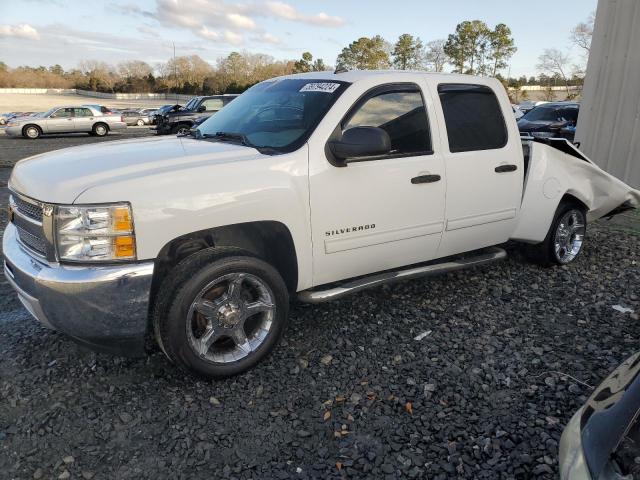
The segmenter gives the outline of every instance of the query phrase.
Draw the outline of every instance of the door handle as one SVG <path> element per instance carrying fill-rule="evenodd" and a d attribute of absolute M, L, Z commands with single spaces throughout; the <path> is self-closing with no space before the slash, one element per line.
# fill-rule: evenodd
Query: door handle
<path fill-rule="evenodd" d="M 411 179 L 411 183 L 413 184 L 432 183 L 437 182 L 441 180 L 441 176 L 436 174 L 432 175 L 422 175 L 414 177 Z"/>
<path fill-rule="evenodd" d="M 505 164 L 507 165 L 500 165 L 496 167 L 495 168 L 495 172 L 499 173 L 512 172 L 517 170 L 517 165 L 509 164 Z"/>
<path fill-rule="evenodd" d="M 71 121 L 73 120 L 73 118 L 69 118 L 66 120 Z"/>

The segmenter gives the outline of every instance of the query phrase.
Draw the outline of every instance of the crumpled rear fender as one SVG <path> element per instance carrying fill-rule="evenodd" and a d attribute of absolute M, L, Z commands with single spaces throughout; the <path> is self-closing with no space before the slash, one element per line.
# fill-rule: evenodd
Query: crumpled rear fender
<path fill-rule="evenodd" d="M 559 203 L 565 195 L 571 195 L 585 205 L 588 211 L 587 216 L 589 222 L 604 216 L 626 202 L 636 207 L 640 204 L 640 191 L 634 189 L 601 169 L 585 157 L 581 159 L 563 152 L 551 146 L 531 141 L 529 167 L 526 177 L 519 219 L 511 239 L 533 243 L 544 241 Z"/>

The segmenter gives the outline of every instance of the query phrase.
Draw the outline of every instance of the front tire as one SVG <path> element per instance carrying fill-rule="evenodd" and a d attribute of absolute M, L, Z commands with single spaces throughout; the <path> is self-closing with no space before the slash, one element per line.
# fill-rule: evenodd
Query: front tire
<path fill-rule="evenodd" d="M 28 139 L 34 140 L 38 138 L 42 135 L 42 130 L 36 125 L 28 125 L 23 128 L 23 136 Z"/>
<path fill-rule="evenodd" d="M 172 128 L 171 131 L 172 134 L 183 135 L 187 135 L 190 131 L 190 126 L 182 124 L 183 125 L 177 125 Z"/>
<path fill-rule="evenodd" d="M 550 228 L 543 242 L 532 247 L 534 260 L 543 266 L 560 265 L 566 265 L 576 260 L 583 248 L 587 222 L 585 208 L 575 202 L 565 202 L 559 205 Z"/>
<path fill-rule="evenodd" d="M 138 119 L 140 120 L 137 120 L 136 124 L 138 125 L 136 126 L 144 126 L 144 121 L 142 119 Z"/>
<path fill-rule="evenodd" d="M 222 378 L 245 372 L 267 356 L 277 344 L 285 329 L 288 317 L 289 299 L 286 285 L 277 270 L 269 264 L 257 258 L 243 255 L 242 251 L 210 249 L 193 255 L 182 262 L 170 272 L 160 288 L 154 308 L 154 328 L 158 344 L 170 360 L 189 372 L 208 378 Z"/>

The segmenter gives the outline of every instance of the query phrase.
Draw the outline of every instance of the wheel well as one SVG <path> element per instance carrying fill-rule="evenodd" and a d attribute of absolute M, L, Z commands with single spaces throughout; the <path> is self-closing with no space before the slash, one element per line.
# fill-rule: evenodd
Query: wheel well
<path fill-rule="evenodd" d="M 153 304 L 156 294 L 163 280 L 173 267 L 189 256 L 207 248 L 218 247 L 234 247 L 245 251 L 268 262 L 275 267 L 283 278 L 290 292 L 295 292 L 298 280 L 297 259 L 292 237 L 288 229 L 284 224 L 274 221 L 261 221 L 224 226 L 195 232 L 178 237 L 165 245 L 161 250 L 156 260 L 151 291 L 151 304 Z"/>
<path fill-rule="evenodd" d="M 31 127 L 35 127 L 36 128 L 42 133 L 42 128 L 36 124 L 26 124 L 22 129 L 22 133 L 25 134 L 27 128 Z"/>
<path fill-rule="evenodd" d="M 558 204 L 567 203 L 572 203 L 576 204 L 580 206 L 587 212 L 589 211 L 589 207 L 582 201 L 573 195 L 569 193 L 565 193 L 565 194 L 561 199 L 560 203 Z"/>

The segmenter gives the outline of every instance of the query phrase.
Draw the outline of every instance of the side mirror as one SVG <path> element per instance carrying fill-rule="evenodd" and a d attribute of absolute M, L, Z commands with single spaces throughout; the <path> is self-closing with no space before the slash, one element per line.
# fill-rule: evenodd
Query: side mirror
<path fill-rule="evenodd" d="M 364 126 L 351 128 L 343 132 L 341 140 L 329 141 L 329 147 L 332 154 L 338 159 L 346 163 L 350 159 L 361 157 L 366 157 L 384 155 L 390 152 L 391 148 L 391 141 L 388 133 L 384 130 L 378 127 L 372 127 Z"/>
<path fill-rule="evenodd" d="M 206 111 L 206 106 L 202 105 L 200 106 L 199 106 L 197 111 L 199 112 L 203 112 Z"/>

